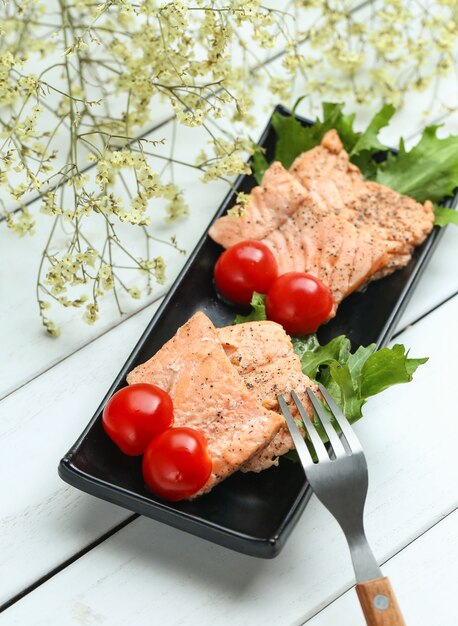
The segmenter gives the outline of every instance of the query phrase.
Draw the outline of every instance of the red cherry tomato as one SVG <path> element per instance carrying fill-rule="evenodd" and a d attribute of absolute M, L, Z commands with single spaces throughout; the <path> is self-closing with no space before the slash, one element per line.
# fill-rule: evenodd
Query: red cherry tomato
<path fill-rule="evenodd" d="M 221 254 L 214 268 L 214 279 L 217 290 L 223 298 L 240 305 L 249 305 L 254 291 L 265 294 L 278 273 L 277 262 L 271 250 L 263 242 L 247 240 L 233 245 Z"/>
<path fill-rule="evenodd" d="M 201 432 L 191 428 L 183 427 L 176 427 L 164 431 L 151 441 L 146 450 L 143 458 L 142 469 L 144 480 L 149 489 L 159 496 L 168 500 L 177 501 L 189 497 L 197 492 L 205 485 L 212 471 L 212 461 L 208 455 L 206 438 Z"/>
<path fill-rule="evenodd" d="M 314 332 L 327 318 L 332 308 L 333 302 L 331 291 L 320 280 L 309 274 L 298 272 L 289 272 L 278 277 L 272 284 L 266 295 L 266 313 L 268 319 L 280 323 L 289 335 L 302 335 Z"/>
<path fill-rule="evenodd" d="M 137 455 L 142 454 L 152 439 L 161 432 L 173 425 L 173 403 L 168 393 L 153 384 L 139 383 L 122 388 L 112 396 L 104 408 L 102 421 L 105 431 L 124 453 L 130 455 Z"/>

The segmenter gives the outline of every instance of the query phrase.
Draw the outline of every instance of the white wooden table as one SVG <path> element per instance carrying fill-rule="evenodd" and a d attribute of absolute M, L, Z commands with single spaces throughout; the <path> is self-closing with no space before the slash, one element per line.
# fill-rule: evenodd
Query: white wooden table
<path fill-rule="evenodd" d="M 92 497 L 64 484 L 57 476 L 57 462 L 81 432 L 158 305 L 163 292 L 121 321 L 110 303 L 105 304 L 101 323 L 90 328 L 79 321 L 80 312 L 62 319 L 63 336 L 53 341 L 42 333 L 33 301 L 34 271 L 46 231 L 45 218 L 41 218 L 34 241 L 19 240 L 3 229 L 0 235 L 1 340 L 0 415 L 0 608 L 0 626 L 23 625 L 163 624 L 167 626 L 260 625 L 356 626 L 364 623 L 354 592 L 352 566 L 343 536 L 331 517 L 313 497 L 282 553 L 272 561 L 258 560 L 230 551 Z M 409 347 L 413 356 L 430 356 L 410 385 L 396 387 L 371 400 L 365 407 L 365 418 L 355 426 L 368 456 L 370 487 L 366 513 L 367 534 L 385 574 L 390 575 L 408 624 L 419 626 L 452 626 L 458 623 L 455 594 L 458 581 L 458 462 L 455 450 L 458 440 L 458 412 L 456 403 L 458 339 L 458 228 L 448 227 L 396 331 L 396 340 Z M 456 79 L 442 80 L 439 92 L 412 96 L 384 134 L 385 141 L 395 145 L 400 135 L 414 137 L 426 123 L 441 118 L 444 123 L 443 134 L 458 133 L 458 115 L 444 115 L 440 103 L 457 104 Z M 170 229 L 190 252 L 227 190 L 216 183 L 205 188 L 185 170 L 175 172 L 188 191 L 192 217 Z M 179 139 L 186 155 L 205 141 L 198 130 L 181 129 Z M 267 94 L 259 87 L 258 133 L 269 117 Z M 186 259 L 169 254 L 169 285 Z M 163 137 L 170 133 L 170 124 L 160 129 Z"/>

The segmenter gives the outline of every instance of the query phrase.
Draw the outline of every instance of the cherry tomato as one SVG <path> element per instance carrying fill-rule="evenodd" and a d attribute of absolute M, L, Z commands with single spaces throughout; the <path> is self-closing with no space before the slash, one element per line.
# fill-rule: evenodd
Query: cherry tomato
<path fill-rule="evenodd" d="M 143 458 L 142 469 L 144 480 L 149 489 L 159 496 L 168 500 L 177 501 L 189 497 L 197 492 L 205 485 L 212 471 L 212 461 L 208 455 L 206 438 L 200 431 L 186 427 L 176 427 L 164 431 L 151 441 L 146 450 Z"/>
<path fill-rule="evenodd" d="M 153 384 L 139 383 L 122 388 L 112 396 L 104 408 L 102 420 L 103 426 L 106 432 L 116 444 L 124 453 L 132 456 L 142 454 L 152 439 L 161 432 L 173 425 L 173 403 L 168 393 Z"/>
<path fill-rule="evenodd" d="M 272 284 L 266 295 L 266 313 L 268 319 L 280 323 L 289 335 L 302 335 L 314 332 L 328 317 L 333 305 L 332 294 L 328 287 L 315 277 L 309 274 L 298 272 L 289 272 L 278 277 Z"/>
<path fill-rule="evenodd" d="M 233 245 L 221 254 L 214 268 L 214 279 L 217 290 L 223 298 L 240 305 L 249 305 L 254 291 L 265 294 L 278 273 L 277 262 L 271 250 L 263 242 L 247 240 Z"/>

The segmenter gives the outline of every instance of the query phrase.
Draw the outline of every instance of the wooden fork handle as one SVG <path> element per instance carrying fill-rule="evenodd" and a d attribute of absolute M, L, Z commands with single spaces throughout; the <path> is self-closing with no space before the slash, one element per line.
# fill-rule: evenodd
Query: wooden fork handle
<path fill-rule="evenodd" d="M 383 577 L 355 585 L 360 604 L 368 626 L 406 626 L 390 582 L 387 577 Z"/>

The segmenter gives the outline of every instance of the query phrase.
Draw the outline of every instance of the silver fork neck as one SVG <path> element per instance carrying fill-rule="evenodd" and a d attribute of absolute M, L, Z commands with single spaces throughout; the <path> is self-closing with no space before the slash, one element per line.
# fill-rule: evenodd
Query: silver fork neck
<path fill-rule="evenodd" d="M 383 577 L 383 575 L 376 561 L 372 551 L 367 541 L 362 524 L 359 529 L 347 531 L 346 536 L 350 551 L 356 580 L 358 583 Z"/>

